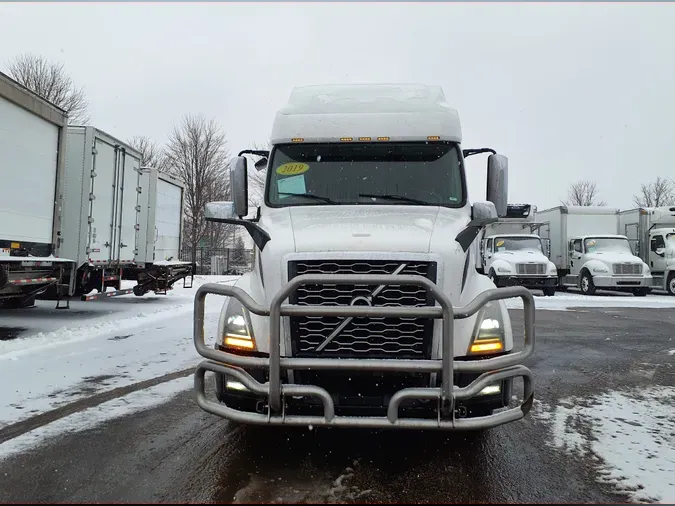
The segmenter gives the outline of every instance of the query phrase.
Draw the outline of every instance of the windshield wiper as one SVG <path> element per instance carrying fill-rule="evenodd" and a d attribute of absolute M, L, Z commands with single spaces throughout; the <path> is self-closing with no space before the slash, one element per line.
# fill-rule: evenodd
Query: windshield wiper
<path fill-rule="evenodd" d="M 339 203 L 329 198 L 313 194 L 307 193 L 297 193 L 277 192 L 281 195 L 285 195 L 301 197 L 309 198 L 322 201 L 331 204 L 337 205 Z"/>
<path fill-rule="evenodd" d="M 362 193 L 358 196 L 363 197 L 380 198 L 380 199 L 404 201 L 416 204 L 423 205 L 431 205 L 431 203 L 416 199 L 411 198 L 404 196 L 392 194 L 376 194 Z"/>

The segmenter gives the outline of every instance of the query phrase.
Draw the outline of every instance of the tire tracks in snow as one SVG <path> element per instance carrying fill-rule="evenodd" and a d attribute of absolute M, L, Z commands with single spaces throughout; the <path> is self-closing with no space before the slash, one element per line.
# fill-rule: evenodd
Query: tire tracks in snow
<path fill-rule="evenodd" d="M 173 380 L 194 374 L 195 367 L 190 368 L 181 370 L 132 384 L 119 387 L 76 401 L 7 426 L 0 429 L 0 444 L 78 412 L 97 406 L 111 400 Z"/>

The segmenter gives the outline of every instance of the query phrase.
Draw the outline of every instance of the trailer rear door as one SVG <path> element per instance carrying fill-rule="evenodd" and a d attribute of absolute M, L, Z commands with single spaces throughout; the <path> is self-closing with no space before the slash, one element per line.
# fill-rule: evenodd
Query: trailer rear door
<path fill-rule="evenodd" d="M 118 152 L 115 146 L 96 136 L 94 142 L 92 169 L 93 176 L 92 187 L 93 198 L 90 202 L 90 220 L 94 220 L 90 229 L 89 246 L 89 257 L 94 264 L 109 264 L 112 258 L 114 239 L 114 215 L 117 180 Z"/>
<path fill-rule="evenodd" d="M 134 250 L 136 246 L 136 227 L 138 220 L 139 193 L 137 190 L 140 185 L 140 159 L 128 152 L 120 150 L 118 168 L 119 180 L 116 211 L 117 223 L 117 233 L 115 239 L 116 250 L 114 258 L 122 264 L 132 264 L 134 260 Z"/>

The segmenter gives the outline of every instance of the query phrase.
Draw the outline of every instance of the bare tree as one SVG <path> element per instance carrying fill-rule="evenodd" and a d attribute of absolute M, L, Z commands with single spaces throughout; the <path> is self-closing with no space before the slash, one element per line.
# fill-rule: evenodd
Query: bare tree
<path fill-rule="evenodd" d="M 202 239 L 209 239 L 211 247 L 223 247 L 232 233 L 232 226 L 210 223 L 205 220 L 204 213 L 205 204 L 211 201 L 227 200 L 229 193 L 227 162 L 229 155 L 226 145 L 225 135 L 220 126 L 212 119 L 207 121 L 203 116 L 193 115 L 186 115 L 179 126 L 173 129 L 165 152 L 168 171 L 182 181 L 185 186 L 185 235 L 192 252 L 192 258 L 196 259 L 197 248 Z"/>
<path fill-rule="evenodd" d="M 8 72 L 12 78 L 44 99 L 63 109 L 69 114 L 69 124 L 87 124 L 90 120 L 88 109 L 88 102 L 83 88 L 76 87 L 72 79 L 66 72 L 62 63 L 49 62 L 46 58 L 28 52 L 17 57 L 8 64 Z"/>
<path fill-rule="evenodd" d="M 657 207 L 662 206 L 675 205 L 675 187 L 672 181 L 666 178 L 658 176 L 655 181 L 648 184 L 641 184 L 641 194 L 633 196 L 633 200 L 634 204 L 639 207 Z"/>
<path fill-rule="evenodd" d="M 141 153 L 141 165 L 144 167 L 151 167 L 156 168 L 161 171 L 167 171 L 167 166 L 166 157 L 161 146 L 159 146 L 156 142 L 145 136 L 135 136 L 127 140 L 127 143 L 132 147 Z"/>
<path fill-rule="evenodd" d="M 597 189 L 596 183 L 586 180 L 582 180 L 571 184 L 568 189 L 568 199 L 562 203 L 566 205 L 587 206 L 605 206 L 607 202 L 597 200 L 599 192 Z"/>

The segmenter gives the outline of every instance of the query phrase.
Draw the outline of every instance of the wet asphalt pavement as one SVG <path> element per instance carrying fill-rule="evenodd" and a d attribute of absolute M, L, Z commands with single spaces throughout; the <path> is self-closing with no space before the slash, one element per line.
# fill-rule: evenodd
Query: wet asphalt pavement
<path fill-rule="evenodd" d="M 627 501 L 609 485 L 597 484 L 595 462 L 575 459 L 547 444 L 550 435 L 545 425 L 532 415 L 523 420 L 493 429 L 481 436 L 433 432 L 278 429 L 237 426 L 199 410 L 188 391 L 170 403 L 101 425 L 94 429 L 63 436 L 29 452 L 0 461 L 0 502 L 129 502 L 313 502 L 602 502 Z M 584 308 L 572 311 L 538 311 L 537 316 L 537 349 L 529 364 L 535 376 L 535 399 L 550 405 L 569 395 L 583 396 L 620 388 L 655 384 L 675 386 L 675 357 L 663 352 L 675 347 L 675 309 Z M 515 327 L 521 322 L 520 311 L 512 311 Z"/>

